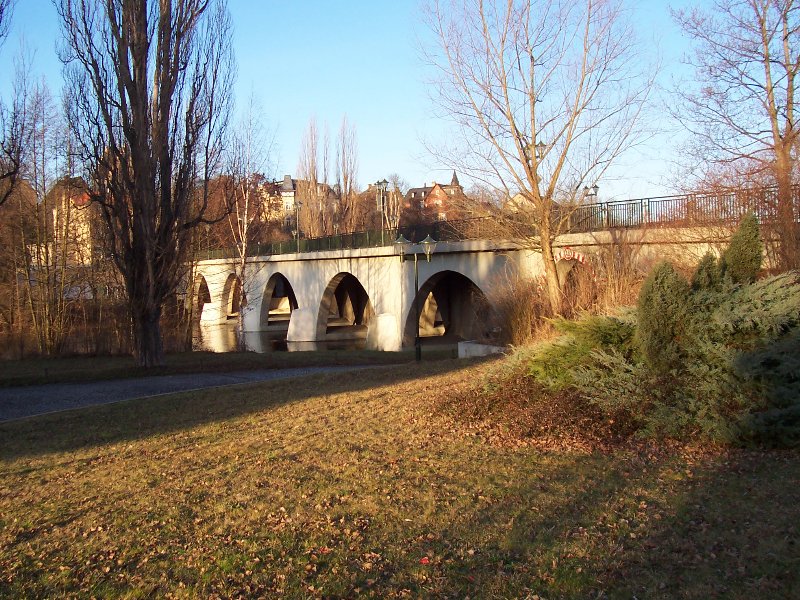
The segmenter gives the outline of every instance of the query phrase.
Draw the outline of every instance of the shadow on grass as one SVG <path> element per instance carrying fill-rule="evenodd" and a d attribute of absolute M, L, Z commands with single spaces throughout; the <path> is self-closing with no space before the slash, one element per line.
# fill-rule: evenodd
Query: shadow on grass
<path fill-rule="evenodd" d="M 476 361 L 442 360 L 436 362 L 379 367 L 343 373 L 315 374 L 302 377 L 242 385 L 226 389 L 197 390 L 90 407 L 0 424 L 0 457 L 4 460 L 61 452 L 143 438 L 178 431 L 200 425 L 232 419 L 323 394 L 334 394 L 377 387 L 398 385 L 408 380 L 470 368 Z"/>
<path fill-rule="evenodd" d="M 410 547 L 389 570 L 390 581 L 385 590 L 401 588 L 429 597 L 666 598 L 800 598 L 799 546 L 800 512 L 796 494 L 800 464 L 798 453 L 734 453 L 730 456 L 704 458 L 697 464 L 672 455 L 642 460 L 632 456 L 559 455 L 555 463 L 516 470 L 515 481 L 500 494 L 476 489 L 474 510 L 466 510 L 436 529 L 434 536 L 417 535 L 406 541 Z M 426 571 L 422 584 L 418 573 Z"/>
<path fill-rule="evenodd" d="M 610 581 L 614 583 L 618 597 L 707 599 L 712 598 L 800 598 L 800 505 L 797 491 L 800 487 L 800 454 L 796 451 L 734 451 L 686 465 L 677 471 L 674 464 L 663 466 L 659 479 L 675 479 L 677 495 L 672 513 L 652 522 L 645 535 L 629 542 L 630 547 Z"/>

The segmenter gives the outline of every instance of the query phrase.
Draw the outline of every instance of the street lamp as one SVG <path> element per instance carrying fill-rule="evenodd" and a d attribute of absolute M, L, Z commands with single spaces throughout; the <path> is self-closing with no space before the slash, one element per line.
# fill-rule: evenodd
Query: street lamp
<path fill-rule="evenodd" d="M 385 197 L 388 181 L 384 179 L 379 181 L 374 184 L 376 188 L 376 210 L 381 216 L 381 246 L 384 246 L 384 224 L 386 199 Z"/>
<path fill-rule="evenodd" d="M 378 212 L 384 212 L 385 200 L 385 193 L 387 189 L 388 184 L 387 180 L 383 179 L 383 180 L 378 181 L 374 184 L 376 188 L 376 208 Z"/>
<path fill-rule="evenodd" d="M 413 251 L 414 269 L 414 281 L 415 293 L 414 297 L 415 319 L 416 330 L 415 331 L 415 361 L 421 362 L 421 344 L 419 323 L 420 319 L 419 292 L 418 261 L 418 253 Z M 394 243 L 397 249 L 401 262 L 404 262 L 410 258 L 407 250 L 413 244 L 401 234 Z M 437 242 L 429 235 L 420 243 L 427 262 L 430 262 L 431 257 L 435 250 Z"/>
<path fill-rule="evenodd" d="M 299 215 L 302 204 L 302 202 L 296 199 L 294 203 L 295 211 L 295 229 L 293 229 L 293 233 L 295 234 L 295 238 L 297 247 L 297 251 L 299 252 L 299 239 L 301 231 L 300 226 L 300 219 Z"/>

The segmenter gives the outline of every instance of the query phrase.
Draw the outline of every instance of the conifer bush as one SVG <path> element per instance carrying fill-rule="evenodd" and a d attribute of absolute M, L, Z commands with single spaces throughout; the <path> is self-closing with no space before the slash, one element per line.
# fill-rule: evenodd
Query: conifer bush
<path fill-rule="evenodd" d="M 729 277 L 734 283 L 745 284 L 754 282 L 761 268 L 763 253 L 763 244 L 760 236 L 759 225 L 756 217 L 751 213 L 743 218 L 738 227 L 732 236 L 729 245 L 720 258 L 720 272 L 723 277 Z"/>
<path fill-rule="evenodd" d="M 575 321 L 560 318 L 551 320 L 554 327 L 562 335 L 555 341 L 540 345 L 528 361 L 528 373 L 555 392 L 573 384 L 573 375 L 576 367 L 590 360 L 592 352 L 599 348 L 612 349 L 627 357 L 633 350 L 633 337 L 635 330 L 635 316 L 631 310 L 614 317 L 608 316 L 587 316 Z"/>
<path fill-rule="evenodd" d="M 585 360 L 574 369 L 570 379 L 572 385 L 609 417 L 636 422 L 640 435 L 706 439 L 723 443 L 754 442 L 777 445 L 800 445 L 800 274 L 793 272 L 771 277 L 748 285 L 721 284 L 717 290 L 700 290 L 691 295 L 680 341 L 681 360 L 670 373 L 666 382 L 664 374 L 653 370 L 644 359 L 633 354 L 625 355 L 613 349 L 599 347 L 590 352 L 591 360 Z"/>
<path fill-rule="evenodd" d="M 632 319 L 586 318 L 578 322 L 556 321 L 556 327 L 564 335 L 558 340 L 539 349 L 529 361 L 529 373 L 555 390 L 571 387 L 612 421 L 623 421 L 642 436 L 701 439 L 738 444 L 750 442 L 788 446 L 800 446 L 800 273 L 791 272 L 755 281 L 761 262 L 761 244 L 755 219 L 745 219 L 730 246 L 718 261 L 711 253 L 700 262 L 690 285 L 666 262 L 655 268 L 643 285 L 635 312 L 629 313 Z"/>
<path fill-rule="evenodd" d="M 712 252 L 708 252 L 703 257 L 697 267 L 692 277 L 691 284 L 692 291 L 716 289 L 720 281 L 720 277 L 719 266 L 717 258 Z"/>
<path fill-rule="evenodd" d="M 645 363 L 658 374 L 664 375 L 677 368 L 682 359 L 680 341 L 683 331 L 683 325 L 690 293 L 689 284 L 678 274 L 670 263 L 664 262 L 655 267 L 642 286 L 637 305 L 637 325 L 635 341 Z"/>

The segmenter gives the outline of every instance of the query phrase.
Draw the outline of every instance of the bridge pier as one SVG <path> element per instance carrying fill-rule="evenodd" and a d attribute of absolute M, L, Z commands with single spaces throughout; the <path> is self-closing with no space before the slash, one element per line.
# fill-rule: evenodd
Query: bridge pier
<path fill-rule="evenodd" d="M 234 274 L 232 267 L 224 261 L 207 261 L 207 264 L 198 267 L 191 295 L 187 300 L 192 302 L 195 306 L 194 310 L 200 313 L 200 323 L 208 325 L 214 325 L 226 322 L 228 318 L 228 313 L 232 288 L 231 283 L 231 278 Z"/>
<path fill-rule="evenodd" d="M 395 315 L 388 313 L 383 313 L 376 316 L 372 323 L 369 326 L 367 337 L 367 349 L 383 351 L 401 351 L 402 341 L 399 334 L 400 328 L 398 320 Z"/>
<path fill-rule="evenodd" d="M 287 333 L 287 342 L 317 342 L 317 316 L 312 308 L 297 308 L 292 312 Z"/>

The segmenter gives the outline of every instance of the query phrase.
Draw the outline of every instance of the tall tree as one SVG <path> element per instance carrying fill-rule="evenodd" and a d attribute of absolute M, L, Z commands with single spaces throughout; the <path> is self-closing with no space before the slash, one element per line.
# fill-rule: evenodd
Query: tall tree
<path fill-rule="evenodd" d="M 320 142 L 320 134 L 316 119 L 312 118 L 308 123 L 302 142 L 298 167 L 298 181 L 295 199 L 298 221 L 297 226 L 298 236 L 315 237 L 323 235 L 330 210 L 327 183 L 329 165 L 328 160 L 328 135 L 326 130 L 324 139 Z"/>
<path fill-rule="evenodd" d="M 561 309 L 561 284 L 555 263 L 552 241 L 562 230 L 568 216 L 566 207 L 582 202 L 589 187 L 593 186 L 616 158 L 640 138 L 642 110 L 652 86 L 652 75 L 638 55 L 633 29 L 618 0 L 433 0 L 428 21 L 438 40 L 438 49 L 429 53 L 430 60 L 438 69 L 439 76 L 435 83 L 436 99 L 445 114 L 456 123 L 462 139 L 457 149 L 445 148 L 437 154 L 456 170 L 501 189 L 505 196 L 517 198 L 515 220 L 528 223 L 529 241 L 541 249 L 550 304 L 555 313 Z"/>
<path fill-rule="evenodd" d="M 345 116 L 342 120 L 336 146 L 337 179 L 336 183 L 339 206 L 336 223 L 340 230 L 346 232 L 352 232 L 357 228 L 359 213 L 357 204 L 358 186 L 357 182 L 358 168 L 358 147 L 355 128 Z"/>
<path fill-rule="evenodd" d="M 687 62 L 695 69 L 696 86 L 682 84 L 679 93 L 684 101 L 680 115 L 682 121 L 697 138 L 698 158 L 726 168 L 726 172 L 747 171 L 752 178 L 753 171 L 765 176 L 777 186 L 777 233 L 780 240 L 780 261 L 783 268 L 800 268 L 800 258 L 796 222 L 798 216 L 792 193 L 797 178 L 798 126 L 795 113 L 796 91 L 800 69 L 800 2 L 793 0 L 715 0 L 709 8 L 675 12 L 676 19 L 697 49 Z"/>
<path fill-rule="evenodd" d="M 0 45 L 5 40 L 9 32 L 12 13 L 16 0 L 0 0 Z"/>
<path fill-rule="evenodd" d="M 76 149 L 91 183 L 91 198 L 100 204 L 109 233 L 112 257 L 124 280 L 133 327 L 136 358 L 146 367 L 163 364 L 163 347 L 160 325 L 163 304 L 180 283 L 191 230 L 207 220 L 207 183 L 219 164 L 230 107 L 230 94 L 234 72 L 230 22 L 225 0 L 59 0 L 57 5 L 65 41 L 60 55 L 67 68 L 67 87 L 70 92 L 70 122 L 75 129 Z"/>
<path fill-rule="evenodd" d="M 24 113 L 27 103 L 27 66 L 23 58 L 22 64 L 17 66 L 11 103 L 8 108 L 4 103 L 0 103 L 0 149 L 0 207 L 13 193 L 20 178 L 25 140 L 28 132 L 24 129 L 28 119 Z M 0 0 L 0 47 L 8 36 L 11 18 L 15 0 Z"/>
<path fill-rule="evenodd" d="M 238 279 L 238 285 L 231 293 L 238 292 L 239 317 L 238 321 L 239 331 L 243 332 L 246 299 L 251 287 L 246 271 L 248 251 L 248 247 L 265 228 L 265 210 L 268 200 L 264 185 L 266 180 L 263 174 L 269 168 L 272 155 L 272 135 L 263 127 L 264 119 L 260 106 L 252 95 L 235 133 L 232 154 L 230 158 L 233 183 L 233 209 L 228 216 L 228 223 L 237 251 L 236 275 Z"/>
<path fill-rule="evenodd" d="M 299 202 L 300 229 L 306 237 L 316 237 L 333 234 L 338 230 L 345 230 L 354 222 L 355 208 L 357 165 L 357 146 L 354 127 L 344 118 L 334 146 L 335 163 L 331 166 L 330 159 L 332 149 L 327 123 L 320 139 L 320 130 L 315 119 L 311 118 L 302 140 L 298 171 L 298 180 L 297 198 Z M 337 179 L 333 188 L 327 181 L 330 175 Z"/>

